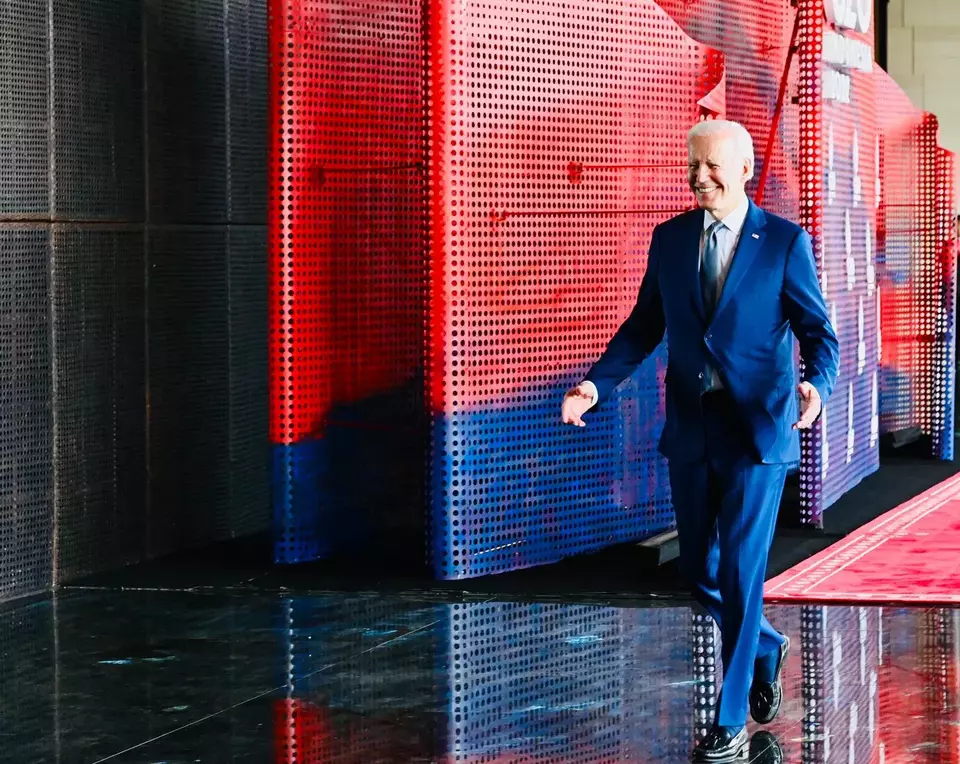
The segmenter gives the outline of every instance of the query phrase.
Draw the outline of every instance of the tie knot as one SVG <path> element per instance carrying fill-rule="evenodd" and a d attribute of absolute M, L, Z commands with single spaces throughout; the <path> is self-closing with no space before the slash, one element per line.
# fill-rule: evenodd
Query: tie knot
<path fill-rule="evenodd" d="M 716 220 L 712 223 L 711 223 L 707 230 L 707 237 L 711 236 L 716 233 L 723 228 L 725 228 L 724 222 Z"/>

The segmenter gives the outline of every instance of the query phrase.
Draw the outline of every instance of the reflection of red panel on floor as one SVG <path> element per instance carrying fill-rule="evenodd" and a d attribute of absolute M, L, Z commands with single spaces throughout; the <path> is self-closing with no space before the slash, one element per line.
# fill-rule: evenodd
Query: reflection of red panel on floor
<path fill-rule="evenodd" d="M 914 603 L 944 604 L 960 603 L 960 475 L 956 475 L 875 520 L 815 556 L 768 582 L 765 589 L 765 600 L 770 601 Z"/>

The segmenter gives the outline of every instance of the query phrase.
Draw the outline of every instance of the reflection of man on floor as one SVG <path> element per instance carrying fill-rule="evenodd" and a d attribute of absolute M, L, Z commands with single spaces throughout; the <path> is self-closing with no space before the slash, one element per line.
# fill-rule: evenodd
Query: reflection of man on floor
<path fill-rule="evenodd" d="M 747 750 L 745 725 L 748 706 L 756 722 L 771 722 L 783 698 L 779 674 L 790 642 L 763 618 L 762 601 L 765 570 L 788 464 L 800 458 L 798 431 L 811 427 L 836 382 L 839 348 L 820 290 L 809 235 L 795 224 L 757 208 L 746 196 L 745 184 L 753 175 L 754 157 L 751 137 L 740 124 L 718 120 L 698 123 L 689 133 L 689 182 L 700 208 L 658 224 L 652 236 L 648 264 L 634 309 L 582 383 L 565 395 L 563 422 L 583 427 L 586 411 L 607 399 L 667 335 L 666 420 L 659 449 L 669 459 L 671 487 L 681 550 L 681 565 L 695 596 L 715 618 L 721 630 L 724 680 L 713 728 L 694 753 L 699 761 L 728 761 Z M 798 387 L 794 370 L 793 337 L 798 339 L 805 372 Z"/>

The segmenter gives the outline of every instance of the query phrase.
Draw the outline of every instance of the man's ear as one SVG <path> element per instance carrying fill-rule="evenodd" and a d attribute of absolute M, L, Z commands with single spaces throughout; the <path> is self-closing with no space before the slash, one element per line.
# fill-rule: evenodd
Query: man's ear
<path fill-rule="evenodd" d="M 744 169 L 745 181 L 748 181 L 752 179 L 754 175 L 754 163 L 749 161 L 750 160 L 745 160 L 744 165 Z"/>

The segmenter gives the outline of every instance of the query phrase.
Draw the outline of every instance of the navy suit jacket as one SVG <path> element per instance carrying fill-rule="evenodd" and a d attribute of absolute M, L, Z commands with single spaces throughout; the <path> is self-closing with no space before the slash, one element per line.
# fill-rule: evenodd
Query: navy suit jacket
<path fill-rule="evenodd" d="M 811 382 L 825 403 L 833 389 L 838 372 L 839 344 L 827 312 L 818 280 L 809 235 L 795 224 L 763 210 L 751 202 L 714 316 L 707 321 L 699 281 L 700 239 L 703 228 L 704 210 L 689 211 L 664 222 L 654 229 L 647 268 L 635 307 L 585 378 L 597 385 L 599 404 L 655 350 L 666 334 L 669 358 L 666 376 L 666 418 L 659 449 L 669 460 L 694 461 L 704 458 L 705 448 L 701 401 L 703 377 L 708 360 L 718 371 L 725 388 L 733 398 L 757 460 L 766 463 L 790 463 L 800 458 L 798 431 L 791 429 L 799 417 L 793 336 L 798 338 L 805 380 Z"/>

